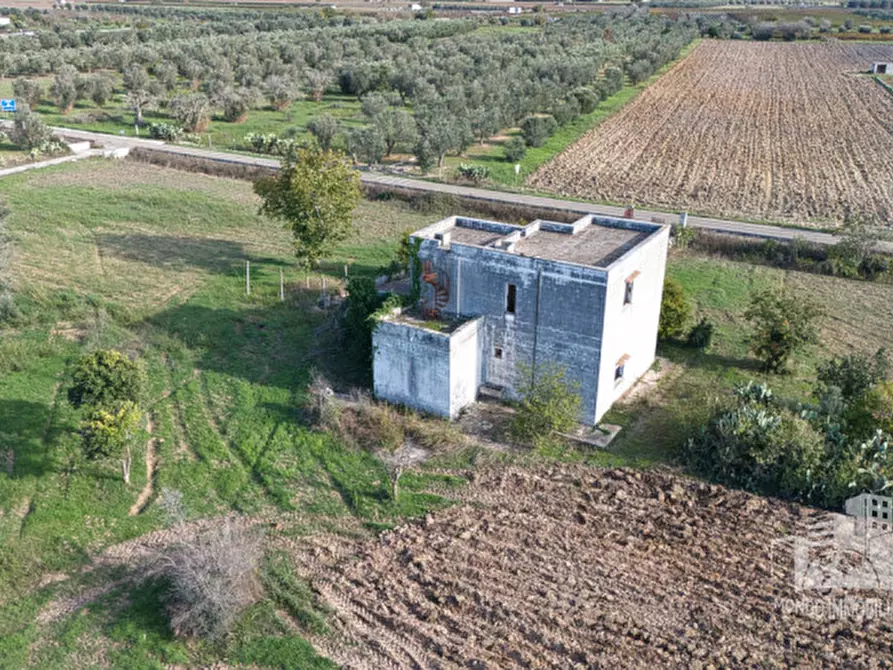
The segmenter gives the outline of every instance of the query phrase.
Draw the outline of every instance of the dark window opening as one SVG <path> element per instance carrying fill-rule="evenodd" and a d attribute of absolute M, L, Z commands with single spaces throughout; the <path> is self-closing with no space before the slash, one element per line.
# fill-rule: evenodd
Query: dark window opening
<path fill-rule="evenodd" d="M 515 314 L 516 310 L 517 289 L 515 284 L 509 284 L 508 287 L 506 299 L 506 312 L 510 314 Z"/>
<path fill-rule="evenodd" d="M 632 303 L 633 299 L 633 293 L 634 281 L 626 281 L 625 285 L 624 304 L 628 304 Z"/>
<path fill-rule="evenodd" d="M 502 359 L 503 357 L 503 352 L 502 348 L 497 346 L 494 350 L 494 358 L 498 359 Z"/>
<path fill-rule="evenodd" d="M 614 378 L 616 382 L 622 379 L 624 375 L 624 370 L 625 364 L 618 364 L 615 369 L 615 374 Z"/>

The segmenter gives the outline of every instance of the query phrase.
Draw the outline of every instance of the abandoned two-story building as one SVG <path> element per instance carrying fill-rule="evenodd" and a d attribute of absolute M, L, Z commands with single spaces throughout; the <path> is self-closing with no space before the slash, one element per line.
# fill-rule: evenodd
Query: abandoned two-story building
<path fill-rule="evenodd" d="M 379 398 L 454 419 L 462 408 L 475 401 L 482 386 L 498 388 L 508 397 L 516 396 L 520 371 L 534 371 L 547 362 L 565 368 L 567 378 L 578 383 L 582 402 L 582 422 L 595 425 L 609 408 L 654 362 L 669 234 L 668 226 L 641 221 L 588 215 L 571 224 L 537 220 L 524 226 L 452 216 L 411 235 L 419 242 L 422 288 L 419 308 L 395 312 L 381 319 L 374 332 L 374 391 Z"/>

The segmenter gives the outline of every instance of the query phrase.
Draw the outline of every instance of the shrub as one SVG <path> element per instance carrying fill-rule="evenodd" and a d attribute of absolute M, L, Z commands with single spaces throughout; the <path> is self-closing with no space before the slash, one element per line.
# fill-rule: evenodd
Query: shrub
<path fill-rule="evenodd" d="M 14 118 L 14 124 L 9 136 L 13 143 L 19 147 L 30 150 L 39 147 L 52 139 L 52 132 L 37 114 L 31 111 L 28 105 L 24 104 L 17 109 Z"/>
<path fill-rule="evenodd" d="M 230 520 L 226 520 L 186 541 L 173 545 L 156 559 L 155 573 L 165 578 L 168 584 L 165 599 L 171 630 L 178 635 L 219 640 L 231 627 L 240 613 L 259 598 L 261 593 L 258 570 L 263 554 L 260 535 Z"/>
<path fill-rule="evenodd" d="M 338 131 L 338 124 L 336 119 L 330 114 L 323 114 L 311 119 L 307 124 L 308 131 L 315 137 L 321 148 L 325 149 L 329 149 Z"/>
<path fill-rule="evenodd" d="M 571 94 L 576 100 L 579 105 L 581 114 L 588 114 L 594 111 L 598 105 L 601 99 L 599 92 L 592 87 L 576 87 Z"/>
<path fill-rule="evenodd" d="M 183 129 L 176 125 L 163 122 L 158 123 L 152 123 L 149 128 L 149 133 L 151 138 L 167 141 L 177 141 L 182 138 L 183 133 Z"/>
<path fill-rule="evenodd" d="M 683 449 L 683 456 L 689 467 L 699 474 L 724 484 L 764 493 L 806 500 L 810 497 L 817 483 L 816 476 L 824 458 L 824 437 L 806 421 L 791 411 L 773 404 L 771 391 L 765 386 L 750 384 L 736 389 L 735 400 L 731 407 L 722 408 L 687 441 Z"/>
<path fill-rule="evenodd" d="M 379 294 L 373 279 L 366 277 L 352 277 L 348 280 L 347 289 L 348 297 L 346 310 L 343 317 L 342 324 L 346 345 L 355 360 L 366 367 L 371 362 L 372 350 L 372 334 L 375 324 L 372 315 L 382 306 L 383 299 Z"/>
<path fill-rule="evenodd" d="M 658 337 L 663 340 L 681 336 L 684 332 L 691 313 L 691 306 L 681 285 L 673 279 L 666 278 L 664 282 L 659 322 Z"/>
<path fill-rule="evenodd" d="M 702 317 L 700 321 L 688 332 L 687 341 L 688 346 L 704 351 L 710 347 L 715 330 L 715 325 L 705 317 Z"/>
<path fill-rule="evenodd" d="M 141 418 L 141 414 L 136 404 L 130 401 L 124 401 L 111 406 L 94 406 L 81 425 L 82 450 L 88 459 L 108 458 L 120 456 L 124 483 L 129 485 L 132 461 L 131 444 L 132 438 Z"/>
<path fill-rule="evenodd" d="M 517 373 L 521 381 L 517 388 L 521 398 L 510 430 L 517 439 L 534 443 L 547 438 L 554 432 L 562 432 L 573 428 L 579 420 L 581 405 L 578 383 L 569 381 L 566 377 L 566 369 L 551 363 L 538 365 L 535 369 L 524 365 L 519 366 Z"/>
<path fill-rule="evenodd" d="M 110 407 L 126 402 L 140 403 L 146 383 L 144 367 L 138 362 L 129 360 L 126 356 L 115 350 L 100 350 L 81 356 L 76 363 L 73 372 L 73 385 L 68 391 L 68 400 L 76 408 L 86 405 L 96 407 Z"/>
<path fill-rule="evenodd" d="M 541 146 L 557 128 L 557 123 L 552 116 L 528 116 L 522 122 L 521 127 L 524 138 L 528 146 L 537 147 Z"/>
<path fill-rule="evenodd" d="M 880 382 L 886 379 L 891 365 L 885 351 L 882 347 L 871 357 L 860 353 L 834 358 L 819 365 L 817 375 L 817 384 L 814 393 L 818 398 L 831 387 L 838 388 L 844 401 L 849 402 L 859 399 Z"/>
<path fill-rule="evenodd" d="M 787 296 L 779 290 L 765 290 L 753 295 L 750 306 L 744 316 L 751 324 L 753 331 L 750 338 L 751 350 L 762 362 L 766 371 L 778 373 L 784 371 L 788 361 L 795 352 L 818 340 L 818 330 L 814 321 L 822 314 L 817 304 L 803 296 Z"/>
<path fill-rule="evenodd" d="M 868 24 L 863 24 L 858 27 L 858 32 L 864 34 L 868 34 L 872 33 L 872 26 Z"/>
<path fill-rule="evenodd" d="M 456 169 L 456 177 L 469 180 L 478 185 L 489 177 L 489 169 L 483 166 L 462 163 Z"/>
<path fill-rule="evenodd" d="M 519 163 L 524 157 L 526 155 L 527 145 L 524 139 L 518 136 L 513 136 L 506 141 L 504 145 L 504 152 L 506 160 L 511 163 Z"/>

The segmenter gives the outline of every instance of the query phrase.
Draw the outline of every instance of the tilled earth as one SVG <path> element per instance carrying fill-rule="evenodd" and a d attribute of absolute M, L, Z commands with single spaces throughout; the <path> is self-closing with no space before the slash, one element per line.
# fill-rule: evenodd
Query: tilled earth
<path fill-rule="evenodd" d="M 796 593 L 791 575 L 791 551 L 784 539 L 819 518 L 816 511 L 665 474 L 564 466 L 537 470 L 507 468 L 476 473 L 458 505 L 368 541 L 318 543 L 305 554 L 303 563 L 321 596 L 332 608 L 332 634 L 312 640 L 319 650 L 348 668 L 450 668 L 733 667 L 892 667 L 893 635 L 888 618 L 822 620 L 793 612 L 783 604 L 805 598 L 833 598 L 836 594 Z"/>

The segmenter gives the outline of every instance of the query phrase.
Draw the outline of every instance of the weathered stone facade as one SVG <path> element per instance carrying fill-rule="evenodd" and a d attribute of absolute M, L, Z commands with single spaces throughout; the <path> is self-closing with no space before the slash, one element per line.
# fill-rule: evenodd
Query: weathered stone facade
<path fill-rule="evenodd" d="M 579 383 L 582 402 L 582 422 L 593 424 L 653 364 L 669 232 L 666 226 L 640 221 L 587 216 L 572 224 L 536 221 L 524 227 L 452 216 L 412 235 L 422 242 L 418 256 L 424 278 L 420 309 L 429 319 L 395 315 L 382 321 L 374 333 L 374 375 L 376 396 L 450 418 L 475 399 L 478 388 L 484 384 L 502 388 L 508 397 L 513 396 L 519 363 L 533 368 L 547 361 L 565 367 L 569 377 Z M 439 332 L 434 318 L 464 323 L 450 332 Z"/>

